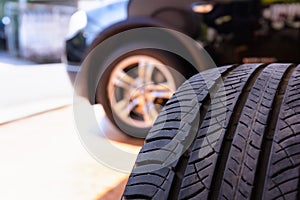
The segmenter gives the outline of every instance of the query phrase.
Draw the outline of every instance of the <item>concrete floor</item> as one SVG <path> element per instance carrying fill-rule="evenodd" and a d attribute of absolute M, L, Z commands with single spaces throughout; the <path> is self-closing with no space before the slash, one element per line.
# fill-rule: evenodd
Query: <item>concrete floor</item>
<path fill-rule="evenodd" d="M 1 96 L 0 101 L 0 108 L 1 112 L 0 119 L 0 124 L 31 115 L 39 112 L 43 112 L 49 110 L 66 105 L 71 104 L 73 97 L 73 89 L 71 85 L 64 65 L 60 63 L 39 65 L 25 60 L 15 58 L 6 53 L 1 52 L 0 55 L 0 92 Z"/>
<path fill-rule="evenodd" d="M 120 199 L 122 193 L 125 185 L 128 174 L 113 170 L 95 161 L 87 152 L 81 144 L 74 126 L 72 109 L 71 105 L 63 108 L 16 121 L 0 126 L 0 156 L 1 160 L 0 171 L 0 199 L 12 200 L 13 199 L 33 199 L 66 200 L 70 199 L 77 200 L 100 199 Z M 119 138 L 119 141 L 111 141 L 120 147 L 130 148 L 137 153 L 139 150 L 142 141 L 130 139 L 123 135 L 117 137 L 119 133 L 113 133 L 113 137 Z M 117 154 L 115 159 L 120 159 Z"/>
<path fill-rule="evenodd" d="M 27 200 L 52 199 L 59 200 L 120 199 L 129 174 L 115 170 L 95 160 L 82 145 L 75 127 L 72 108 L 72 97 L 73 93 L 62 65 L 60 64 L 44 66 L 31 65 L 32 63 L 21 64 L 13 63 L 7 58 L 4 63 L 3 53 L 0 57 L 0 90 L 1 94 L 0 107 L 2 125 L 0 121 L 0 199 L 11 200 L 23 199 Z M 97 134 L 97 141 L 107 140 L 116 147 L 129 152 L 136 156 L 144 140 L 134 139 L 126 136 L 111 125 L 104 113 L 102 108 L 98 104 L 97 109 L 99 122 L 103 128 L 104 132 Z M 115 160 L 121 159 L 121 155 L 112 155 Z M 135 163 L 134 160 L 128 162 Z"/>

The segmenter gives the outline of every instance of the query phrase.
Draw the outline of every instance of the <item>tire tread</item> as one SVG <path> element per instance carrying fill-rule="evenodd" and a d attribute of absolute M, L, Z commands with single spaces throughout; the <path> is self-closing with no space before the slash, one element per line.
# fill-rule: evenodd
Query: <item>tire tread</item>
<path fill-rule="evenodd" d="M 245 64 L 238 66 L 228 66 L 206 71 L 194 76 L 184 83 L 166 104 L 149 133 L 139 154 L 134 168 L 129 178 L 124 194 L 123 199 L 229 199 L 300 199 L 300 65 L 286 64 Z M 160 169 L 147 172 L 140 172 L 139 169 L 150 169 L 164 165 L 165 160 L 180 152 L 182 156 Z M 180 144 L 188 144 L 188 148 L 184 150 Z M 185 141 L 189 137 L 193 137 L 191 142 Z M 176 141 L 174 145 L 170 145 L 174 140 Z M 216 76 L 217 71 L 220 75 Z M 199 116 L 194 115 L 198 112 Z"/>

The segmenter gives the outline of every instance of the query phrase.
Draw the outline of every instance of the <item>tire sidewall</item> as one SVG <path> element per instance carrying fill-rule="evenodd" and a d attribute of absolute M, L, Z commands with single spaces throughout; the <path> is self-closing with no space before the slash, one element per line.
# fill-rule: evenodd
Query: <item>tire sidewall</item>
<path fill-rule="evenodd" d="M 146 49 L 153 49 L 163 51 L 172 55 L 174 55 L 180 60 L 184 60 L 185 62 L 184 66 L 177 69 L 188 73 L 187 78 L 201 71 L 216 67 L 215 64 L 202 47 L 192 39 L 181 33 L 169 29 L 150 27 L 146 27 L 144 28 L 140 28 L 124 31 L 123 32 L 112 36 L 97 44 L 98 41 L 95 41 L 94 48 L 89 51 L 82 64 L 80 71 L 77 75 L 74 86 L 76 99 L 81 99 L 87 103 L 87 106 L 85 109 L 92 110 L 92 108 L 88 108 L 88 105 L 92 105 L 98 103 L 106 103 L 104 102 L 96 102 L 96 92 L 98 87 L 103 88 L 105 81 L 99 80 L 103 77 L 107 77 L 103 74 L 108 73 L 109 69 L 108 67 L 123 55 L 135 51 Z M 75 112 L 79 109 L 79 105 L 74 108 Z M 127 133 L 134 131 L 130 129 Z M 188 65 L 190 70 L 186 70 Z M 174 66 L 178 66 L 177 62 Z M 160 52 L 159 56 L 162 56 Z"/>
<path fill-rule="evenodd" d="M 130 56 L 141 55 L 152 57 L 161 62 L 166 66 L 168 66 L 168 69 L 172 76 L 174 80 L 177 89 L 186 79 L 186 74 L 188 74 L 183 71 L 190 68 L 184 65 L 188 65 L 183 60 L 172 54 L 161 50 L 149 49 L 139 49 L 123 54 L 108 66 L 106 67 L 104 66 L 106 69 L 99 81 L 96 92 L 96 103 L 101 103 L 108 117 L 114 124 L 117 127 L 123 132 L 128 135 L 135 137 L 141 138 L 145 138 L 151 127 L 145 128 L 141 128 L 129 125 L 121 119 L 118 116 L 113 110 L 110 101 L 107 88 L 111 74 L 117 64 L 124 59 L 130 57 Z"/>

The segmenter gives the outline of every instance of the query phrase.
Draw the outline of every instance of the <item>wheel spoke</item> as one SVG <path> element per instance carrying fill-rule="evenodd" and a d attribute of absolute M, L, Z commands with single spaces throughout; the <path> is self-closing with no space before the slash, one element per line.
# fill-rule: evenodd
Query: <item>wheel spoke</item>
<path fill-rule="evenodd" d="M 145 81 L 146 71 L 146 62 L 142 60 L 140 60 L 138 66 L 138 75 L 141 81 L 142 79 L 143 83 Z"/>
<path fill-rule="evenodd" d="M 158 115 L 158 111 L 157 111 L 155 106 L 153 102 L 150 102 L 148 105 L 149 115 L 150 113 L 152 124 Z"/>
<path fill-rule="evenodd" d="M 122 100 L 118 102 L 115 106 L 115 108 L 119 111 L 119 115 L 123 117 L 127 118 L 132 110 L 137 106 L 139 102 L 138 99 L 134 99 L 134 100 L 130 102 L 127 100 Z"/>
<path fill-rule="evenodd" d="M 121 70 L 120 70 L 116 72 L 116 76 L 115 76 L 113 81 L 115 85 L 122 88 L 130 90 L 129 89 L 134 85 L 136 85 L 136 80 L 123 71 Z"/>
<path fill-rule="evenodd" d="M 173 92 L 169 90 L 164 90 L 166 91 L 155 91 L 151 92 L 151 95 L 156 98 L 170 99 L 172 97 L 173 93 Z"/>
<path fill-rule="evenodd" d="M 145 55 L 134 55 L 125 58 L 118 63 L 113 70 L 109 79 L 107 89 L 108 93 L 108 97 L 110 101 L 112 110 L 116 116 L 127 124 L 133 127 L 147 128 L 151 126 L 158 115 L 160 108 L 155 103 L 162 104 L 173 95 L 173 93 L 176 89 L 174 78 L 166 66 L 154 57 Z"/>
<path fill-rule="evenodd" d="M 145 82 L 146 83 L 151 83 L 152 81 L 152 76 L 154 69 L 154 67 L 152 63 L 148 62 L 145 67 L 146 67 Z"/>
<path fill-rule="evenodd" d="M 168 84 L 167 82 L 163 82 L 165 83 L 155 84 L 147 85 L 147 89 L 153 91 L 163 91 L 170 90 L 169 86 L 168 88 Z"/>
<path fill-rule="evenodd" d="M 129 113 L 139 104 L 139 100 L 137 99 L 133 99 L 135 100 L 131 101 L 131 103 L 130 103 L 126 106 L 126 110 L 130 111 L 129 112 Z"/>
<path fill-rule="evenodd" d="M 148 125 L 152 125 L 152 121 L 153 122 L 149 111 L 148 108 L 147 104 L 143 104 L 143 118 L 146 124 Z"/>
<path fill-rule="evenodd" d="M 143 118 L 146 124 L 150 126 L 154 124 L 153 123 L 158 115 L 158 111 L 157 111 L 153 102 L 151 102 L 147 104 L 143 104 Z"/>
<path fill-rule="evenodd" d="M 114 105 L 111 105 L 116 108 L 116 110 L 122 111 L 125 110 L 126 107 L 128 103 L 128 100 L 124 100 L 124 99 L 118 102 Z"/>

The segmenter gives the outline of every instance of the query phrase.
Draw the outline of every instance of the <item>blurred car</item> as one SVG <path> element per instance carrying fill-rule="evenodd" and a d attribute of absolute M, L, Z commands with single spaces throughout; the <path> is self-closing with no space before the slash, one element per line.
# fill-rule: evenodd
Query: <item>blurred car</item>
<path fill-rule="evenodd" d="M 299 32 L 299 4 L 294 4 L 295 9 L 281 4 L 275 4 L 284 7 L 279 9 L 272 8 L 274 1 L 261 2 L 256 0 L 240 1 L 197 1 L 167 0 L 163 1 L 133 0 L 117 0 L 87 12 L 79 11 L 73 15 L 70 25 L 70 31 L 66 43 L 65 61 L 68 65 L 69 73 L 72 79 L 80 68 L 80 64 L 86 56 L 102 42 L 108 38 L 124 31 L 142 27 L 162 27 L 172 29 L 186 34 L 197 42 L 201 43 L 217 64 L 222 65 L 231 63 L 254 62 L 300 62 L 299 49 L 300 45 Z M 112 63 L 105 65 L 99 64 L 99 70 L 106 71 L 97 84 L 95 95 L 86 93 L 85 97 L 92 103 L 101 103 L 108 117 L 116 126 L 129 135 L 133 132 L 139 137 L 145 137 L 152 125 L 159 111 L 177 88 L 183 81 L 168 68 L 170 67 L 178 71 L 187 78 L 198 72 L 183 59 L 171 53 L 159 50 L 147 49 L 140 49 L 131 52 L 122 54 Z M 130 42 L 126 44 L 120 44 L 119 49 L 125 49 L 130 46 Z M 89 90 L 89 83 L 81 85 L 81 90 Z M 151 74 L 145 79 L 146 73 Z M 90 75 L 85 79 L 92 79 Z M 280 17 L 273 18 L 274 14 Z M 145 66 L 142 71 L 140 66 Z M 126 88 L 122 83 L 127 83 Z M 108 56 L 106 60 L 112 59 Z"/>
<path fill-rule="evenodd" d="M 6 48 L 6 42 L 5 31 L 4 26 L 5 28 L 4 24 L 0 18 L 0 50 L 2 50 Z"/>
<path fill-rule="evenodd" d="M 69 30 L 66 39 L 66 53 L 63 58 L 65 62 L 74 67 L 80 65 L 87 47 L 93 42 L 98 35 L 102 31 L 111 25 L 127 18 L 127 8 L 128 0 L 113 0 L 106 3 L 102 3 L 97 7 L 93 9 L 86 11 L 80 10 L 73 14 L 71 17 L 69 25 Z"/>

